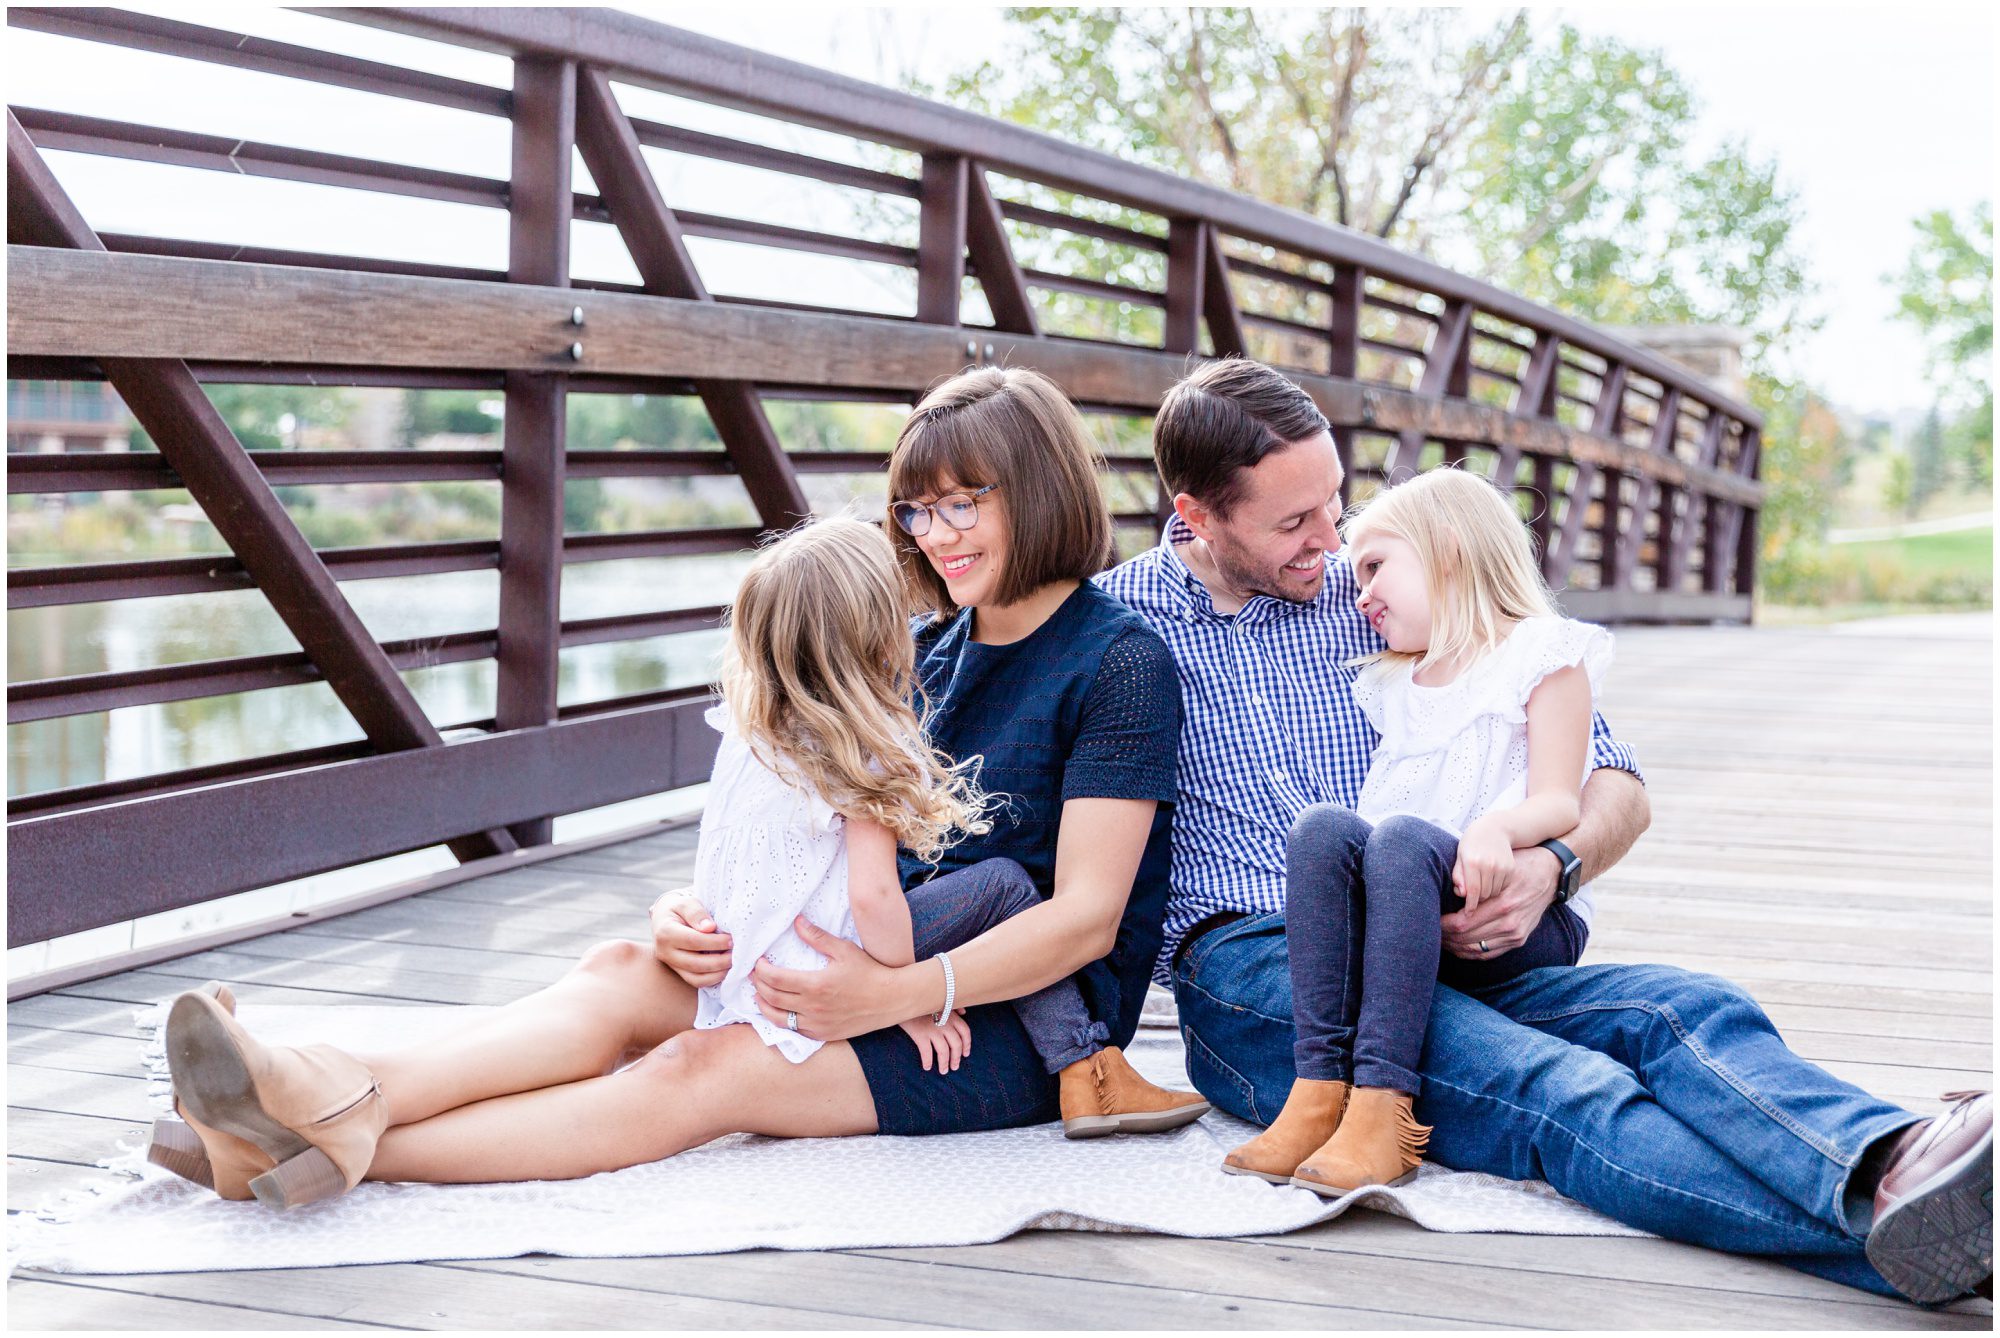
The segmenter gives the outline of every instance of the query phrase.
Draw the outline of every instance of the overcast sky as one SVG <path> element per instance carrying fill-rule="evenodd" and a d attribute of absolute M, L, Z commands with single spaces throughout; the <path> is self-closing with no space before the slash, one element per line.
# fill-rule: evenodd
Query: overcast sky
<path fill-rule="evenodd" d="M 1839 403 L 1866 412 L 1927 404 L 1918 338 L 1890 318 L 1894 295 L 1882 277 L 1903 267 L 1915 217 L 1934 208 L 1962 209 L 1993 194 L 1994 22 L 1978 10 L 1905 4 L 1893 8 L 1625 6 L 1535 11 L 1538 23 L 1557 20 L 1660 49 L 1700 96 L 1699 142 L 1745 138 L 1756 153 L 1774 158 L 1802 202 L 1804 248 L 1820 290 L 1825 327 L 1804 350 L 1801 369 Z M 405 104 L 167 58 L 8 30 L 9 102 L 505 176 L 506 128 L 497 119 Z M 373 196 L 359 209 L 348 192 L 53 153 L 54 170 L 98 229 L 207 237 L 259 244 L 502 265 L 505 219 L 496 211 Z M 997 9 L 630 6 L 692 29 L 871 80 L 893 82 L 912 69 L 939 75 L 965 51 L 990 52 L 1006 35 Z M 505 83 L 505 61 L 483 53 L 454 51 L 311 16 L 236 6 L 177 6 L 174 16 Z M 719 291 L 764 295 L 839 289 L 839 302 L 890 310 L 904 305 L 897 275 L 857 276 L 837 263 L 697 241 L 697 258 Z M 827 226 L 822 203 L 810 214 L 764 174 L 657 159 L 670 200 L 727 192 L 733 207 L 693 206 L 804 226 Z M 606 230 L 580 225 L 575 244 L 578 273 L 615 277 L 632 271 Z M 664 98 L 631 111 L 726 132 L 742 132 L 729 115 Z"/>

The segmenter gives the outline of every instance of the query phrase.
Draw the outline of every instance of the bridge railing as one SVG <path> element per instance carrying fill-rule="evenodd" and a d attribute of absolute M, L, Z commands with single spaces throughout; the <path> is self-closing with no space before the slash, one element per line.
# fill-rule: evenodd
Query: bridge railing
<path fill-rule="evenodd" d="M 764 408 L 775 397 L 903 403 L 968 362 L 1034 366 L 1091 410 L 1146 415 L 1193 356 L 1247 353 L 1286 367 L 1320 404 L 1363 485 L 1452 459 L 1519 491 L 1551 581 L 1573 613 L 1608 619 L 1747 619 L 1754 562 L 1760 417 L 1680 367 L 1579 322 L 1344 229 L 944 106 L 607 10 L 327 10 L 328 15 L 508 56 L 510 88 L 122 10 L 9 9 L 10 25 L 508 120 L 512 165 L 506 179 L 17 105 L 9 119 L 9 377 L 110 381 L 159 453 L 11 455 L 10 494 L 185 488 L 228 544 L 230 555 L 10 569 L 9 609 L 260 588 L 302 649 L 11 683 L 9 725 L 323 680 L 360 725 L 364 740 L 18 795 L 9 802 L 11 944 L 28 943 L 441 842 L 467 860 L 546 843 L 552 817 L 702 780 L 713 751 L 697 687 L 557 704 L 562 649 L 713 629 L 716 606 L 580 620 L 558 614 L 564 567 L 610 559 L 732 552 L 810 509 L 801 476 L 877 472 L 880 453 L 787 449 Z M 66 151 L 504 210 L 510 223 L 505 268 L 479 268 L 93 230 L 49 170 L 43 152 Z M 495 390 L 505 399 L 500 449 L 245 451 L 208 400 L 203 384 L 250 382 Z M 287 514 L 275 487 L 498 479 L 502 497 L 499 539 L 313 549 Z M 905 274 L 904 309 L 886 312 L 712 294 L 686 240 L 694 237 L 862 263 Z M 734 477 L 758 524 L 638 532 L 564 533 L 564 486 L 571 479 Z M 346 581 L 497 568 L 497 627 L 386 644 L 368 634 L 339 588 Z M 845 232 L 670 206 L 646 151 L 740 165 L 853 199 Z M 698 395 L 722 450 L 566 450 L 567 396 L 591 393 Z M 854 140 L 815 154 L 629 115 L 629 89 L 654 90 Z M 494 660 L 498 702 L 492 718 L 433 723 L 400 675 L 423 666 Z M 638 285 L 573 278 L 572 226 L 611 223 L 642 280 Z M 1150 533 L 1163 505 L 1144 455 L 1112 454 L 1120 527 Z M 574 189 L 573 151 L 597 188 Z"/>

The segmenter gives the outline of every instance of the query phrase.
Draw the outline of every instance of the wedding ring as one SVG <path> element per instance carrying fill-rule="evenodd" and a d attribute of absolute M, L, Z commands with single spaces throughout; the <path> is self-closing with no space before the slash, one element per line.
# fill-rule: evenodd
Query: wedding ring
<path fill-rule="evenodd" d="M 1487 946 L 1484 940 L 1479 940 L 1477 945 L 1480 953 L 1485 954 L 1488 950 Z"/>
<path fill-rule="evenodd" d="M 794 1032 L 798 1032 L 798 1014 L 794 1011 L 788 1011 L 786 1018 L 786 1024 L 787 1029 Z"/>

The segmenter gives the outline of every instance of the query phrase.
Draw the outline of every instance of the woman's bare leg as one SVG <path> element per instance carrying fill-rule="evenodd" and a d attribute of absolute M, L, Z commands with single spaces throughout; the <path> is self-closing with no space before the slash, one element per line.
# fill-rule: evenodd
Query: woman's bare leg
<path fill-rule="evenodd" d="M 693 1025 L 697 992 L 657 960 L 646 945 L 621 940 L 597 944 L 560 981 L 442 1037 L 393 1052 L 359 1057 L 370 1066 L 388 1103 L 391 1125 L 415 1124 L 468 1103 L 596 1078 Z"/>
<path fill-rule="evenodd" d="M 370 1179 L 449 1183 L 567 1179 L 654 1161 L 735 1131 L 798 1138 L 873 1133 L 877 1126 L 874 1104 L 858 1059 L 846 1042 L 830 1043 L 802 1064 L 793 1064 L 761 1041 L 748 1025 L 677 1034 L 621 1072 L 475 1102 L 385 1132 L 368 1173 Z"/>

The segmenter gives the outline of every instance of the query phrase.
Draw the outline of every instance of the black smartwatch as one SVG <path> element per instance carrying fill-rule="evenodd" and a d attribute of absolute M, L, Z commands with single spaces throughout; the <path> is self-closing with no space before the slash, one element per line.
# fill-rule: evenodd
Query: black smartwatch
<path fill-rule="evenodd" d="M 1581 861 L 1569 847 L 1554 838 L 1538 843 L 1540 847 L 1549 850 L 1559 861 L 1559 876 L 1555 894 L 1557 903 L 1567 903 L 1576 895 L 1580 885 Z"/>

